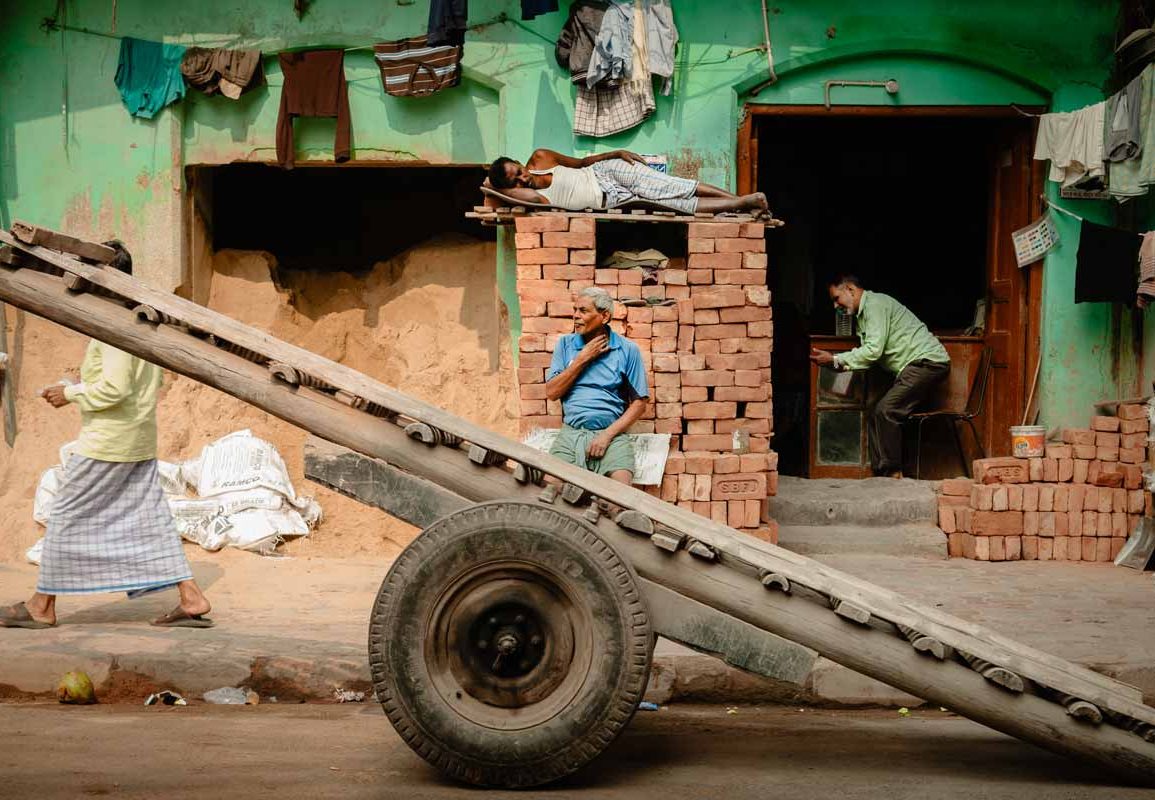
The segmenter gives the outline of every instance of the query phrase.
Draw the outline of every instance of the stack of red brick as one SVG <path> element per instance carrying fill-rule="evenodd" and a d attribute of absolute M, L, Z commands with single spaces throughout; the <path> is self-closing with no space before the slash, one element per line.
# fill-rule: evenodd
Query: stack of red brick
<path fill-rule="evenodd" d="M 939 525 L 948 536 L 949 556 L 993 561 L 1028 560 L 1111 561 L 1116 557 L 1141 516 L 1153 514 L 1151 494 L 1145 490 L 1142 473 L 1147 460 L 1148 417 L 1145 404 L 1120 405 L 1118 416 L 1095 416 L 1089 429 L 1065 429 L 1060 444 L 1047 444 L 1043 458 L 994 458 L 978 460 L 974 466 L 974 481 L 964 479 L 944 480 L 939 500 Z"/>
<path fill-rule="evenodd" d="M 544 379 L 557 338 L 572 331 L 573 293 L 590 286 L 604 287 L 613 297 L 675 301 L 667 305 L 617 305 L 612 326 L 641 348 L 653 401 L 633 433 L 671 433 L 671 451 L 661 487 L 645 487 L 650 493 L 712 519 L 775 541 L 778 529 L 766 517 L 766 498 L 777 490 L 777 455 L 770 451 L 771 419 L 770 364 L 773 336 L 763 224 L 718 221 L 664 224 L 687 224 L 687 257 L 671 258 L 654 285 L 644 285 L 640 269 L 597 268 L 597 232 L 593 218 L 560 214 L 537 214 L 516 219 L 518 289 L 522 318 L 519 369 L 522 431 L 561 426 L 561 403 L 545 399 Z"/>

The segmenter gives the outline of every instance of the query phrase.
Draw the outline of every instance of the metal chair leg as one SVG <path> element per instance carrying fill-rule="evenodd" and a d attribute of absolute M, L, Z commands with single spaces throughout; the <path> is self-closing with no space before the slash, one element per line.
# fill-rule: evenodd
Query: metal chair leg
<path fill-rule="evenodd" d="M 959 457 L 965 474 L 968 478 L 971 477 L 971 471 L 966 459 L 966 455 L 962 445 L 961 439 L 958 428 L 958 419 L 950 418 L 949 420 Z"/>
<path fill-rule="evenodd" d="M 971 429 L 977 446 L 983 459 L 987 457 L 987 453 L 975 426 L 973 419 L 968 417 L 966 420 Z"/>

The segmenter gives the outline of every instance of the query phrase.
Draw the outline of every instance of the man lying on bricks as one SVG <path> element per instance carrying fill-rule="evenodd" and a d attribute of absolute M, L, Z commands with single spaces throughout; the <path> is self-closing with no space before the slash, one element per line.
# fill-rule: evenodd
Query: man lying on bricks
<path fill-rule="evenodd" d="M 696 180 L 672 176 L 650 168 L 639 155 L 623 150 L 617 150 L 580 159 L 545 149 L 538 149 L 524 165 L 507 157 L 497 158 L 489 168 L 489 182 L 493 188 L 514 198 L 576 211 L 613 208 L 635 201 L 648 201 L 684 214 L 742 211 L 769 215 L 767 200 L 763 192 L 739 196 Z"/>
<path fill-rule="evenodd" d="M 552 455 L 570 463 L 628 484 L 633 478 L 635 455 L 632 439 L 622 434 L 645 413 L 649 394 L 640 347 L 609 328 L 614 301 L 604 289 L 589 286 L 578 293 L 574 303 L 574 333 L 561 336 L 554 350 L 545 388 L 548 400 L 561 400 L 563 405 L 563 425 L 550 451 Z"/>

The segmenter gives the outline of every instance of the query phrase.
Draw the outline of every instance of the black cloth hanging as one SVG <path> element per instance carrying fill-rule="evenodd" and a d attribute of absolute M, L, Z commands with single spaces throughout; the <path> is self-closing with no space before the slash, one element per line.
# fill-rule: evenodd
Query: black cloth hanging
<path fill-rule="evenodd" d="M 557 0 L 521 0 L 522 16 L 522 20 L 531 20 L 540 15 L 558 11 L 558 4 Z"/>
<path fill-rule="evenodd" d="M 1134 304 L 1138 285 L 1137 272 L 1138 254 L 1142 239 L 1136 233 L 1109 227 L 1083 220 L 1077 257 L 1075 284 L 1075 302 L 1109 302 L 1129 305 Z"/>
<path fill-rule="evenodd" d="M 464 42 L 464 36 L 468 23 L 468 0 L 431 0 L 427 33 L 429 46 L 436 46 L 446 45 L 461 46 Z"/>

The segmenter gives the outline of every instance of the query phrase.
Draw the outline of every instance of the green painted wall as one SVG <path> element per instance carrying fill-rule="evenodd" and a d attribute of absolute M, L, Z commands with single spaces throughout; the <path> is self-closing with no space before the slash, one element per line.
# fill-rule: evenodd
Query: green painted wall
<path fill-rule="evenodd" d="M 466 79 L 459 89 L 425 100 L 384 97 L 368 49 L 346 56 L 356 159 L 480 163 L 503 153 L 525 158 L 537 145 L 582 154 L 616 146 L 668 154 L 675 169 L 727 187 L 735 182 L 736 129 L 744 102 L 820 104 L 825 79 L 899 79 L 902 89 L 895 98 L 877 90 L 835 89 L 836 103 L 968 104 L 1051 103 L 1059 110 L 1099 98 L 1109 72 L 1116 3 L 1098 0 L 1031 2 L 904 0 L 870 4 L 840 0 L 772 2 L 771 34 L 780 81 L 752 98 L 748 92 L 766 77 L 765 54 L 749 50 L 763 42 L 759 4 L 673 0 L 682 38 L 673 95 L 658 98 L 655 117 L 630 132 L 600 142 L 571 134 L 574 89 L 553 60 L 553 43 L 564 13 L 481 26 L 466 38 Z M 170 288 L 181 284 L 184 255 L 181 176 L 184 164 L 272 159 L 280 80 L 275 58 L 266 58 L 269 86 L 235 101 L 192 93 L 151 121 L 134 120 L 124 111 L 114 86 L 118 41 L 81 33 L 45 34 L 38 25 L 56 8 L 55 0 L 25 0 L 6 4 L 5 24 L 0 30 L 0 225 L 19 217 L 99 236 L 117 232 L 138 252 L 148 280 Z M 196 0 L 68 0 L 69 25 L 178 43 L 250 47 L 355 46 L 423 31 L 426 2 L 323 0 L 298 21 L 288 0 Z M 1043 397 L 1044 418 L 1052 424 L 1072 424 L 1085 416 L 1088 402 L 1113 392 L 1113 371 L 1102 366 L 1118 335 L 1108 309 L 1072 306 L 1074 234 L 1067 225 L 1062 248 L 1047 259 Z M 298 122 L 298 154 L 305 159 L 325 159 L 331 155 L 332 122 Z M 496 267 L 515 336 L 520 330 L 508 241 Z M 519 14 L 517 0 L 474 0 L 469 11 L 473 24 Z M 1139 373 L 1138 358 L 1121 373 Z M 1141 372 L 1149 377 L 1151 354 Z"/>

